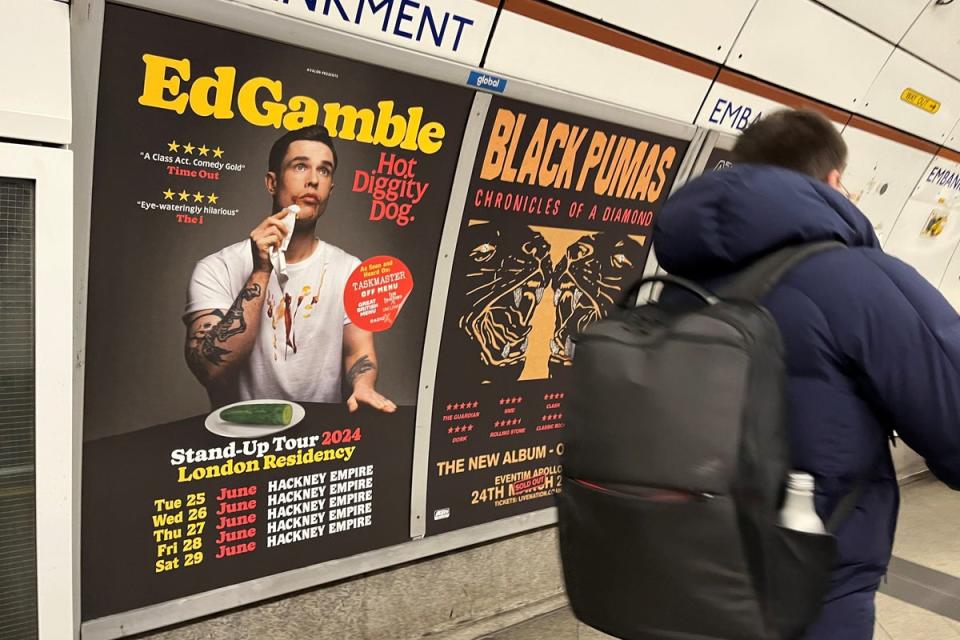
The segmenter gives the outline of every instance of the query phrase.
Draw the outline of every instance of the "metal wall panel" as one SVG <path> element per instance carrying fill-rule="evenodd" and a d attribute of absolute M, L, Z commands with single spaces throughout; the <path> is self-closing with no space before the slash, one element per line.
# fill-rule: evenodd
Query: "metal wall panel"
<path fill-rule="evenodd" d="M 71 138 L 71 86 L 69 14 L 70 7 L 66 4 L 49 0 L 0 0 L 0 76 L 3 80 L 4 90 L 0 92 L 0 137 L 63 144 L 69 143 Z"/>
<path fill-rule="evenodd" d="M 893 45 L 810 0 L 759 0 L 734 46 L 726 64 L 731 67 L 847 110 L 854 110 L 861 104 L 868 88 L 893 50 Z"/>
<path fill-rule="evenodd" d="M 870 88 L 858 113 L 938 143 L 943 143 L 960 116 L 960 82 L 903 50 L 897 49 L 884 66 Z"/>
<path fill-rule="evenodd" d="M 885 246 L 886 251 L 912 265 L 935 286 L 939 286 L 960 240 L 960 161 L 947 158 L 941 154 L 934 159 L 911 194 L 890 234 Z"/>
<path fill-rule="evenodd" d="M 723 62 L 756 0 L 730 0 L 720 3 L 705 3 L 700 0 L 674 0 L 667 2 L 656 0 L 558 0 L 554 3 L 570 8 L 642 36 L 670 45 L 716 62 Z"/>
<path fill-rule="evenodd" d="M 960 40 L 956 37 L 960 30 L 960 3 L 939 3 L 931 1 L 902 39 L 900 46 L 940 69 L 960 79 Z"/>
<path fill-rule="evenodd" d="M 510 0 L 505 6 L 492 40 L 485 65 L 489 69 L 574 93 L 685 122 L 692 122 L 716 72 L 715 67 L 654 46 L 540 3 L 527 0 Z M 663 62 L 647 56 L 663 54 Z M 671 60 L 678 64 L 687 64 L 687 69 L 672 65 Z"/>
<path fill-rule="evenodd" d="M 855 125 L 856 120 L 845 128 L 843 135 L 849 149 L 848 164 L 843 177 L 843 184 L 851 194 L 851 198 L 871 221 L 881 242 L 885 242 L 904 205 L 936 153 L 936 147 L 932 144 L 923 150 L 870 131 L 865 124 Z"/>
<path fill-rule="evenodd" d="M 818 0 L 819 2 L 879 35 L 890 42 L 899 42 L 927 4 L 929 0 Z"/>

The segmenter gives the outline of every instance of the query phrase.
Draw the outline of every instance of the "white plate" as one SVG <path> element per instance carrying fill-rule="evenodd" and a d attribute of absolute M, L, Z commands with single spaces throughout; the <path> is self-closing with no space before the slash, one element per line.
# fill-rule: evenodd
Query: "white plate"
<path fill-rule="evenodd" d="M 298 424 L 305 416 L 305 409 L 297 403 L 285 400 L 267 399 L 258 399 L 234 403 L 217 409 L 209 414 L 205 421 L 205 426 L 208 431 L 217 435 L 232 438 L 254 438 L 266 436 L 286 430 Z M 221 420 L 219 416 L 220 412 L 228 408 L 244 405 L 263 404 L 271 403 L 286 403 L 292 405 L 293 415 L 290 424 L 285 426 L 279 425 L 238 424 Z"/>

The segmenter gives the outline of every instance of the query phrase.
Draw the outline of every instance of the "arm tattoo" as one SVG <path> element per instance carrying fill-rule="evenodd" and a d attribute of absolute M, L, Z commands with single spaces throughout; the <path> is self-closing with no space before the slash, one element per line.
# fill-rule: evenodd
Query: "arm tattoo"
<path fill-rule="evenodd" d="M 347 373 L 347 379 L 352 386 L 360 375 L 376 369 L 376 365 L 371 361 L 368 355 L 364 355 L 357 360 L 356 360 Z"/>
<path fill-rule="evenodd" d="M 209 316 L 215 316 L 218 320 L 212 322 L 218 322 L 224 318 L 224 312 L 218 309 L 209 310 L 199 311 L 192 314 L 188 317 L 184 319 L 185 325 L 189 328 L 199 319 Z M 204 333 L 212 327 L 213 323 L 208 321 L 204 325 L 202 329 Z"/>
<path fill-rule="evenodd" d="M 248 328 L 244 318 L 243 304 L 260 296 L 262 287 L 258 284 L 252 284 L 242 290 L 230 308 L 216 325 L 212 326 L 206 324 L 191 337 L 191 343 L 190 358 L 197 364 L 202 366 L 204 360 L 215 365 L 223 365 L 223 359 L 230 351 L 218 345 L 227 341 L 234 336 L 243 333 Z"/>

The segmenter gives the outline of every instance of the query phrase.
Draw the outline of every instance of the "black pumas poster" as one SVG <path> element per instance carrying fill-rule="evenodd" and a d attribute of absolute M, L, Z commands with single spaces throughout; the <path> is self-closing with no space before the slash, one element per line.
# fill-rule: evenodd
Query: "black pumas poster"
<path fill-rule="evenodd" d="M 552 495 L 560 490 L 568 375 L 574 348 L 572 337 L 590 323 L 605 316 L 642 272 L 648 256 L 653 219 L 669 193 L 686 146 L 684 141 L 496 97 L 489 108 L 464 211 L 450 287 L 438 367 L 432 424 L 427 516 L 429 533 L 446 531 L 552 506 Z"/>

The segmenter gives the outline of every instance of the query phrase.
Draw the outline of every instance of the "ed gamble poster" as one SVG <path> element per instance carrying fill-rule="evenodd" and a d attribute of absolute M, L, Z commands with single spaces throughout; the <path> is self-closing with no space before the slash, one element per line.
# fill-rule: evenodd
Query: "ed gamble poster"
<path fill-rule="evenodd" d="M 106 8 L 96 139 L 86 351 L 83 492 L 83 619 L 92 619 L 408 540 L 409 494 L 417 380 L 437 250 L 461 139 L 473 93 L 468 90 L 312 51 L 297 42 L 278 43 L 162 15 L 108 4 Z"/>

